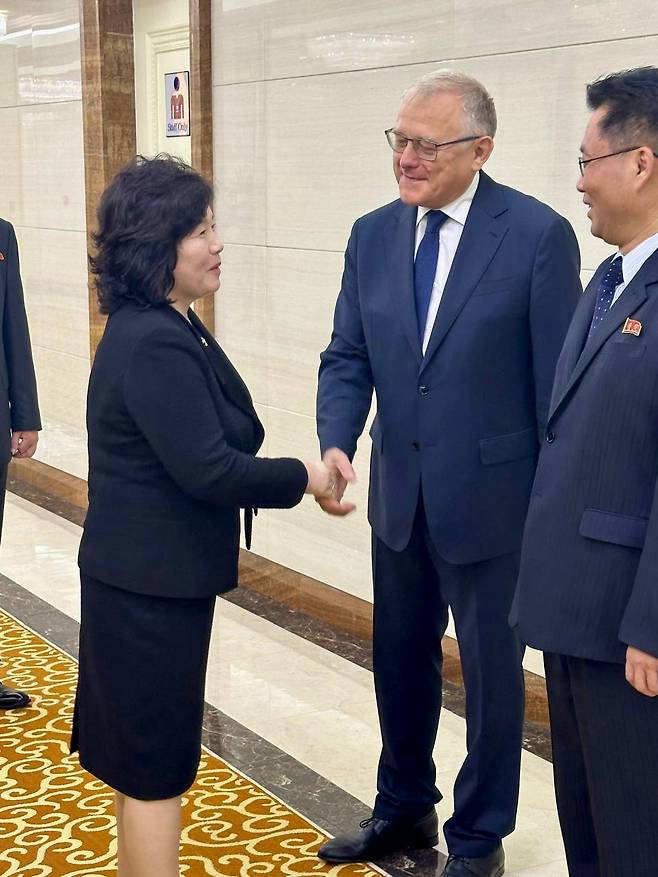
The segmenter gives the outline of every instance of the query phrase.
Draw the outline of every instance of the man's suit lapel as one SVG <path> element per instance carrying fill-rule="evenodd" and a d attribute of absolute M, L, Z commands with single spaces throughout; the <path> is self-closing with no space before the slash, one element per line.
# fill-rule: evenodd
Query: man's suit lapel
<path fill-rule="evenodd" d="M 507 207 L 500 187 L 485 174 L 481 173 L 480 180 L 447 280 L 428 346 L 421 367 L 421 373 L 436 352 L 471 295 L 499 247 L 508 229 L 506 217 Z"/>
<path fill-rule="evenodd" d="M 609 260 L 601 264 L 585 289 L 576 309 L 570 326 L 557 364 L 551 404 L 551 412 L 563 394 L 567 386 L 583 350 L 589 330 L 596 302 L 596 292 L 602 275 L 609 265 Z"/>
<path fill-rule="evenodd" d="M 414 281 L 414 260 L 417 208 L 400 204 L 398 213 L 389 228 L 388 240 L 384 244 L 388 257 L 388 268 L 390 280 L 390 289 L 393 290 L 401 327 L 408 341 L 414 356 L 420 366 L 422 353 L 419 337 L 415 302 Z"/>
<path fill-rule="evenodd" d="M 608 339 L 623 326 L 627 318 L 633 315 L 647 299 L 649 293 L 646 287 L 658 281 L 658 251 L 650 257 L 613 305 L 592 337 L 585 341 L 580 355 L 560 389 L 556 385 L 549 421 L 564 402 Z M 582 343 L 589 329 L 594 306 L 590 300 L 580 314 L 579 337 Z M 597 272 L 588 286 L 584 295 L 588 295 L 591 290 L 594 300 L 602 271 L 606 269 L 611 260 L 606 260 Z M 589 314 L 589 321 L 584 326 L 586 313 Z"/>

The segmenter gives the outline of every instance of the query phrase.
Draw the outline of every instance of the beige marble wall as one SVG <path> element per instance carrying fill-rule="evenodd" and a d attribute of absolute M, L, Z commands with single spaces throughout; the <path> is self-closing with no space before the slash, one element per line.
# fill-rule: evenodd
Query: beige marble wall
<path fill-rule="evenodd" d="M 89 368 L 89 328 L 87 294 L 79 16 L 78 0 L 4 0 L 0 14 L 0 127 L 3 134 L 0 214 L 16 227 L 44 428 L 36 457 L 73 474 L 86 476 L 84 404 Z"/>
<path fill-rule="evenodd" d="M 225 241 L 224 268 L 216 316 L 217 334 L 249 384 L 268 431 L 265 453 L 315 455 L 314 396 L 319 354 L 329 339 L 334 302 L 339 288 L 343 252 L 352 222 L 360 215 L 396 197 L 390 153 L 382 132 L 394 121 L 400 93 L 411 80 L 431 69 L 449 67 L 464 70 L 486 82 L 497 103 L 500 129 L 489 171 L 498 179 L 547 201 L 572 221 L 581 243 L 585 281 L 609 250 L 591 237 L 576 187 L 578 149 L 585 120 L 584 85 L 606 71 L 655 62 L 658 52 L 658 24 L 653 1 L 635 0 L 632 17 L 620 0 L 574 3 L 566 0 L 509 2 L 498 0 L 410 0 L 406 4 L 374 0 L 309 0 L 303 4 L 292 0 L 216 0 L 213 5 L 214 141 L 219 225 Z M 292 512 L 268 512 L 258 518 L 253 547 L 258 553 L 359 596 L 370 599 L 369 532 L 365 516 L 369 441 L 364 435 L 356 459 L 358 512 L 346 520 L 326 519 L 308 499 Z"/>

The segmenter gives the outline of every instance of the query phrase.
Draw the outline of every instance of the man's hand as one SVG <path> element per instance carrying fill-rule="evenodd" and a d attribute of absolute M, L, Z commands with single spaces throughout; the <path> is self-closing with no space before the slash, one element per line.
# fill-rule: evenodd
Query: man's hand
<path fill-rule="evenodd" d="M 336 481 L 333 498 L 315 498 L 318 505 L 328 514 L 336 516 L 344 516 L 355 510 L 356 506 L 352 503 L 343 503 L 342 498 L 348 483 L 356 482 L 356 475 L 347 455 L 338 448 L 330 448 L 323 454 L 323 461 L 328 468 L 335 472 Z"/>
<path fill-rule="evenodd" d="M 38 431 L 16 431 L 12 433 L 11 442 L 11 453 L 12 457 L 21 458 L 29 458 L 33 456 L 36 450 L 38 441 Z"/>
<path fill-rule="evenodd" d="M 658 695 L 658 658 L 631 646 L 627 646 L 625 676 L 628 683 L 640 693 L 649 697 L 654 697 Z"/>

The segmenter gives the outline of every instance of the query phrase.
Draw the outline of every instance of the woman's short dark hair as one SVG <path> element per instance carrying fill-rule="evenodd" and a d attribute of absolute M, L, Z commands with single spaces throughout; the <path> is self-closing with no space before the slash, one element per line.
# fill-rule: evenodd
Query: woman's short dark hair
<path fill-rule="evenodd" d="M 596 110 L 603 106 L 608 110 L 600 123 L 600 128 L 613 146 L 650 145 L 654 150 L 658 150 L 658 68 L 650 66 L 620 71 L 601 78 L 587 86 L 587 103 L 590 110 Z"/>
<path fill-rule="evenodd" d="M 97 295 L 101 312 L 109 315 L 129 301 L 144 307 L 164 305 L 170 303 L 169 294 L 173 287 L 178 244 L 202 222 L 213 199 L 213 189 L 208 181 L 179 158 L 165 154 L 149 159 L 138 155 L 114 177 L 102 195 L 97 213 L 98 229 L 92 238 L 97 252 L 89 258 L 90 268 L 96 279 Z"/>

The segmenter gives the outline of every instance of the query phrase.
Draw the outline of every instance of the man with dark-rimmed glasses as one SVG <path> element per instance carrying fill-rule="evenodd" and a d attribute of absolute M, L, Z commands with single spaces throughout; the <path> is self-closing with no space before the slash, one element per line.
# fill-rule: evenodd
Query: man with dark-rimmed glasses
<path fill-rule="evenodd" d="M 517 806 L 523 709 L 523 679 L 520 644 L 507 622 L 518 569 L 518 554 L 538 449 L 544 433 L 555 364 L 580 291 L 578 247 L 570 225 L 546 205 L 494 181 L 481 170 L 492 152 L 497 120 L 493 101 L 481 84 L 465 75 L 443 71 L 424 76 L 405 93 L 396 122 L 387 132 L 400 199 L 356 221 L 349 243 L 331 342 L 322 356 L 318 396 L 318 431 L 324 459 L 342 473 L 342 487 L 353 477 L 351 461 L 376 388 L 378 414 L 373 424 L 369 516 L 373 531 L 374 607 L 374 677 L 383 742 L 374 815 L 358 832 L 333 839 L 320 850 L 320 857 L 333 862 L 368 860 L 398 849 L 435 845 L 438 832 L 435 805 L 440 799 L 432 756 L 442 698 L 442 639 L 451 609 L 455 622 L 465 680 L 468 753 L 454 785 L 454 814 L 443 826 L 450 856 L 443 872 L 447 877 L 500 877 L 505 869 L 501 839 L 513 830 Z M 351 504 L 333 500 L 319 502 L 329 514 L 346 514 Z"/>
<path fill-rule="evenodd" d="M 582 194 L 593 234 L 617 249 L 596 271 L 577 308 L 557 368 L 544 447 L 541 454 L 524 538 L 518 591 L 512 616 L 524 641 L 544 651 L 551 723 L 556 794 L 570 877 L 654 877 L 658 872 L 658 433 L 658 67 L 645 67 L 606 76 L 587 87 L 587 103 L 592 112 L 582 141 L 578 190 Z"/>

